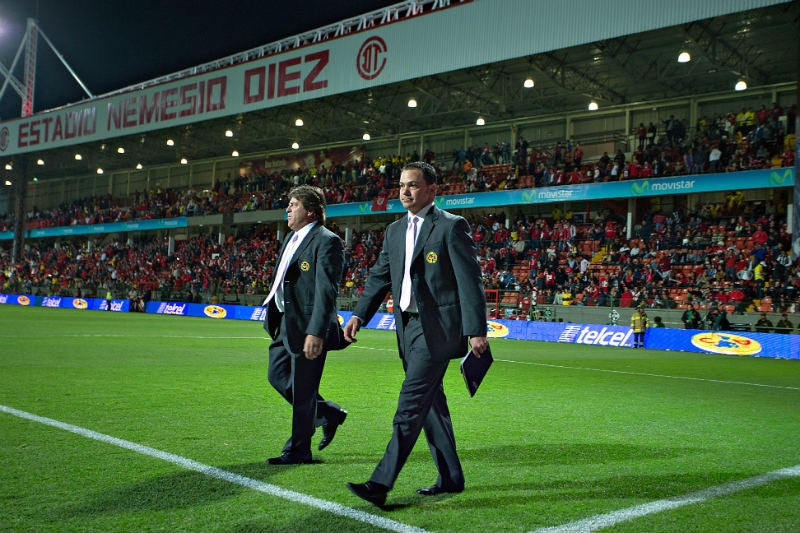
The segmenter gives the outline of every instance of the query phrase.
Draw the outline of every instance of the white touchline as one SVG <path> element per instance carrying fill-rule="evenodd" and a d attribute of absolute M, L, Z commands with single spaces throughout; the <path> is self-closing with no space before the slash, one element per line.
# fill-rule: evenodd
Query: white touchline
<path fill-rule="evenodd" d="M 354 509 L 329 501 L 286 489 L 211 466 L 177 455 L 73 425 L 12 408 L 1 404 L 0 411 L 19 417 L 64 430 L 88 438 L 130 450 L 143 455 L 154 457 L 203 474 L 293 502 L 317 508 L 327 512 L 369 524 L 373 526 L 400 533 L 428 533 L 426 530 L 383 517 Z"/>
<path fill-rule="evenodd" d="M 605 514 L 593 516 L 583 520 L 557 526 L 542 528 L 531 533 L 590 533 L 598 529 L 611 527 L 619 523 L 628 521 L 651 514 L 684 506 L 703 502 L 710 499 L 750 489 L 782 479 L 792 477 L 800 477 L 800 465 L 796 465 L 757 476 L 712 487 L 684 495 L 655 501 Z"/>
<path fill-rule="evenodd" d="M 574 366 L 532 362 L 528 361 L 518 361 L 499 359 L 495 359 L 496 362 L 503 362 L 535 366 L 540 366 L 572 370 L 589 371 L 620 374 L 662 378 L 680 380 L 697 381 L 735 385 L 741 385 L 788 390 L 800 390 L 800 387 L 777 385 L 773 385 L 738 381 L 713 379 L 707 378 L 700 378 L 688 376 L 677 376 L 649 373 L 625 371 L 585 367 L 574 367 Z"/>

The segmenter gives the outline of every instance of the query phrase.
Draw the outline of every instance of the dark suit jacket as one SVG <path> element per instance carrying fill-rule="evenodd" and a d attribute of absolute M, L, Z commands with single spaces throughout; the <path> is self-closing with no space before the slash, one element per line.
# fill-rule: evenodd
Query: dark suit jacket
<path fill-rule="evenodd" d="M 284 276 L 284 314 L 279 311 L 273 300 L 269 304 L 264 327 L 274 340 L 280 332 L 281 322 L 285 317 L 285 334 L 288 349 L 295 355 L 302 354 L 306 334 L 310 334 L 324 338 L 324 350 L 341 349 L 341 329 L 338 321 L 336 302 L 344 262 L 343 245 L 340 237 L 318 223 L 310 231 L 294 254 Z M 295 233 L 291 231 L 284 240 L 282 250 Z M 274 272 L 270 287 L 274 281 Z"/>
<path fill-rule="evenodd" d="M 471 236 L 471 230 L 466 220 L 433 206 L 424 219 L 419 231 L 411 265 L 412 284 L 425 337 L 430 352 L 435 358 L 446 359 L 461 357 L 466 353 L 468 336 L 483 336 L 487 335 L 485 296 L 476 248 Z M 374 314 L 390 289 L 395 301 L 394 311 L 398 337 L 402 335 L 403 323 L 398 303 L 403 278 L 407 217 L 403 217 L 387 227 L 382 250 L 370 273 L 363 293 L 353 313 L 367 323 Z"/>

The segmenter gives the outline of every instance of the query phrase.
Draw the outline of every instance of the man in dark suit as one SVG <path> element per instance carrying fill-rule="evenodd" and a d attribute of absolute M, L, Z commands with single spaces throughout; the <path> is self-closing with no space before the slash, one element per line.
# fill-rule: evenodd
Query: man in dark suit
<path fill-rule="evenodd" d="M 273 340 L 269 347 L 268 381 L 292 406 L 292 432 L 280 456 L 268 459 L 269 464 L 286 465 L 312 462 L 311 438 L 317 426 L 322 426 L 324 434 L 318 449 L 324 449 L 333 439 L 338 428 L 345 420 L 348 413 L 334 402 L 324 400 L 318 393 L 327 351 L 340 348 L 340 330 L 336 310 L 336 299 L 344 261 L 343 246 L 340 238 L 325 227 L 325 196 L 320 188 L 303 185 L 292 190 L 286 213 L 290 232 L 284 241 L 278 265 L 273 275 L 272 288 L 263 305 L 267 307 L 267 315 L 264 326 Z"/>
<path fill-rule="evenodd" d="M 400 199 L 409 214 L 388 226 L 380 254 L 368 277 L 362 296 L 344 330 L 344 339 L 354 343 L 357 330 L 371 319 L 390 290 L 394 298 L 394 310 L 399 351 L 405 373 L 393 422 L 393 433 L 382 459 L 367 482 L 346 484 L 352 493 L 381 507 L 423 429 L 438 472 L 436 484 L 416 491 L 424 496 L 460 492 L 464 489 L 464 475 L 456 450 L 455 439 L 442 381 L 451 359 L 463 357 L 469 344 L 478 357 L 487 349 L 485 296 L 477 253 L 467 220 L 436 208 L 434 202 L 437 185 L 436 170 L 425 162 L 412 162 L 403 167 L 400 179 Z"/>

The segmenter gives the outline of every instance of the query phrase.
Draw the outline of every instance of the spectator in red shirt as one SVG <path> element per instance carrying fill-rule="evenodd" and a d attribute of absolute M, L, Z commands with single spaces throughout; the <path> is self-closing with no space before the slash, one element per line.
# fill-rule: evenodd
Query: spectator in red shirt
<path fill-rule="evenodd" d="M 768 234 L 763 230 L 763 226 L 758 223 L 756 231 L 752 234 L 752 238 L 754 242 L 762 245 L 762 246 L 766 244 L 768 240 Z"/>

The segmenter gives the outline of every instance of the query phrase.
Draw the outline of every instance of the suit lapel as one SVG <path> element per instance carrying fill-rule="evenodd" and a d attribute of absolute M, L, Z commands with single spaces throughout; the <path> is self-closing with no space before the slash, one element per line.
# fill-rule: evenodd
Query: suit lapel
<path fill-rule="evenodd" d="M 278 266 L 283 258 L 287 248 L 287 246 L 295 232 L 291 231 L 286 236 L 281 245 L 281 252 L 275 264 L 275 271 L 277 271 Z"/>
<path fill-rule="evenodd" d="M 320 225 L 316 223 L 315 227 L 310 230 L 309 233 L 300 245 L 295 250 L 291 257 L 288 258 L 289 262 L 287 266 L 287 271 L 291 264 L 301 251 L 303 251 L 311 242 L 315 233 L 320 229 Z M 295 233 L 294 231 L 290 231 L 285 238 L 282 244 L 281 253 L 277 261 L 273 275 L 273 284 L 274 282 L 274 277 L 277 272 L 278 267 L 286 251 L 288 244 Z"/>
<path fill-rule="evenodd" d="M 421 226 L 419 229 L 419 233 L 416 241 L 413 256 L 414 261 L 423 250 L 425 243 L 430 235 L 434 225 L 438 217 L 438 213 L 435 206 L 430 209 Z"/>
<path fill-rule="evenodd" d="M 316 234 L 321 228 L 320 224 L 316 224 L 309 232 L 299 247 L 296 248 L 295 253 L 293 258 L 298 256 L 299 253 L 303 251 L 309 246 L 313 239 Z"/>
<path fill-rule="evenodd" d="M 405 256 L 405 238 L 407 227 L 408 218 L 406 214 L 405 218 L 401 218 L 394 222 L 397 226 L 390 235 L 387 229 L 387 237 L 385 241 L 388 250 L 393 263 L 396 259 L 402 267 Z"/>

